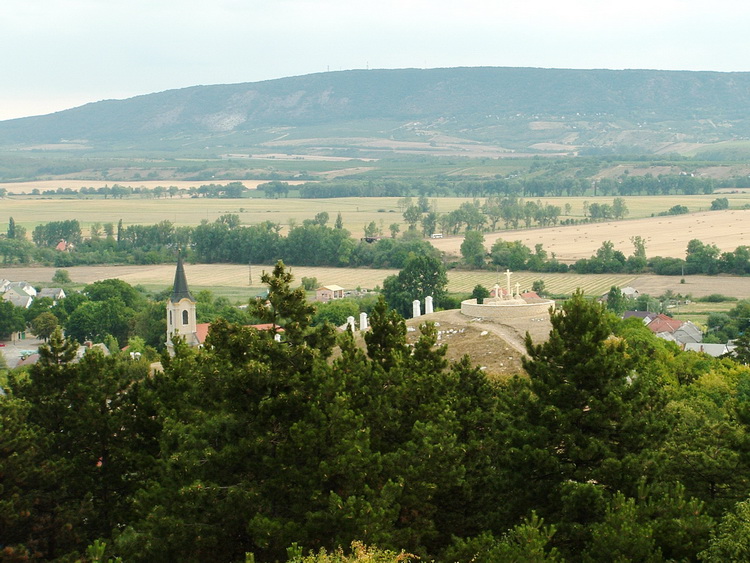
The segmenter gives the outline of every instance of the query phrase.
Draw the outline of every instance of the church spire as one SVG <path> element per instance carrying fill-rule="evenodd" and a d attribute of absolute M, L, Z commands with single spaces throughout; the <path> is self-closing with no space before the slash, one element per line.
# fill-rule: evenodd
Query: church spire
<path fill-rule="evenodd" d="M 177 264 L 173 288 L 173 292 L 170 301 L 177 304 L 181 299 L 187 299 L 191 301 L 195 301 L 189 290 L 182 260 L 181 253 L 178 252 Z"/>

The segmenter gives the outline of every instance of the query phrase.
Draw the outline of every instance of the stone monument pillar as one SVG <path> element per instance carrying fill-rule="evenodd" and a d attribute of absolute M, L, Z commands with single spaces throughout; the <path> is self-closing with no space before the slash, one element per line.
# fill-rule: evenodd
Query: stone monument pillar
<path fill-rule="evenodd" d="M 367 313 L 363 312 L 361 313 L 360 314 L 360 321 L 359 319 L 360 327 L 360 331 L 364 331 L 368 329 L 368 317 Z"/>
<path fill-rule="evenodd" d="M 433 313 L 433 297 L 428 295 L 425 299 L 425 314 L 428 315 Z"/>
<path fill-rule="evenodd" d="M 517 282 L 515 285 L 516 291 L 516 298 L 520 298 L 520 283 Z"/>
<path fill-rule="evenodd" d="M 414 300 L 413 303 L 413 318 L 416 318 L 421 316 L 421 310 L 420 301 L 418 300 Z"/>
<path fill-rule="evenodd" d="M 353 332 L 356 330 L 355 322 L 355 318 L 353 316 L 349 316 L 347 319 L 347 324 L 350 330 Z"/>

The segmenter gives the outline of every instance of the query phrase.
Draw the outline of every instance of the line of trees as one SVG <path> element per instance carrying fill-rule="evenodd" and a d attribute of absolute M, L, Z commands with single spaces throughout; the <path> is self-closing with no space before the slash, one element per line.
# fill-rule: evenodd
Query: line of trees
<path fill-rule="evenodd" d="M 487 254 L 482 233 L 488 221 L 505 221 L 508 227 L 517 226 L 523 212 L 527 213 L 525 221 L 555 221 L 556 207 L 516 199 L 488 200 L 484 205 L 474 202 L 464 202 L 457 210 L 441 215 L 431 211 L 428 200 L 422 197 L 416 205 L 405 197 L 403 213 L 410 227 L 399 237 L 397 228 L 391 228 L 391 238 L 382 238 L 375 224 L 370 225 L 372 238 L 356 241 L 344 227 L 340 215 L 331 227 L 328 213 L 322 212 L 300 224 L 291 224 L 285 237 L 281 233 L 281 225 L 268 221 L 253 226 L 241 226 L 238 214 L 225 214 L 214 222 L 202 221 L 198 227 L 178 227 L 166 220 L 154 225 L 92 224 L 89 238 L 84 239 L 78 220 L 55 221 L 35 226 L 32 236 L 35 245 L 25 239 L 23 231 L 11 218 L 8 229 L 9 236 L 0 239 L 0 255 L 4 264 L 43 262 L 63 268 L 83 264 L 122 263 L 153 264 L 173 261 L 176 247 L 186 249 L 191 260 L 204 263 L 267 263 L 282 259 L 292 265 L 349 267 L 402 268 L 409 253 L 439 254 L 423 237 L 442 229 L 452 233 L 464 228 L 466 232 L 461 251 L 464 266 L 479 268 L 489 265 L 542 272 L 563 272 L 569 269 L 537 244 L 533 251 L 518 241 L 497 240 Z M 750 274 L 750 247 L 742 244 L 733 251 L 721 252 L 715 244 L 706 244 L 696 238 L 688 242 L 685 258 L 665 257 L 646 258 L 645 241 L 639 236 L 634 236 L 634 253 L 627 257 L 606 240 L 591 258 L 579 260 L 569 268 L 578 273 L 637 273 L 648 271 L 661 275 L 728 274 L 741 275 Z M 627 213 L 627 206 L 616 198 L 606 213 L 621 216 Z M 75 251 L 61 253 L 53 248 L 62 240 L 74 244 Z M 498 215 L 485 214 L 494 205 Z M 421 223 L 422 233 L 416 228 Z"/>
<path fill-rule="evenodd" d="M 379 268 L 401 268 L 410 252 L 437 256 L 438 251 L 418 235 L 407 233 L 403 237 L 376 240 L 369 242 L 354 239 L 343 226 L 340 216 L 330 227 L 328 214 L 323 212 L 299 225 L 292 225 L 286 236 L 281 236 L 281 225 L 269 222 L 243 227 L 237 215 L 227 214 L 212 222 L 204 221 L 197 227 L 178 227 L 166 220 L 157 224 L 123 226 L 121 221 L 116 225 L 109 223 L 92 225 L 90 238 L 83 239 L 78 220 L 52 222 L 35 227 L 34 236 L 37 246 L 26 240 L 0 238 L 0 254 L 5 264 L 38 262 L 46 262 L 62 268 L 83 264 L 110 263 L 127 263 L 148 264 L 173 262 L 176 247 L 186 249 L 190 259 L 204 263 L 272 263 L 281 258 L 293 265 L 326 266 L 369 266 Z M 58 252 L 53 249 L 62 239 L 77 242 L 72 252 Z"/>
<path fill-rule="evenodd" d="M 629 256 L 616 249 L 611 241 L 604 241 L 599 249 L 589 258 L 581 259 L 570 265 L 559 262 L 554 254 L 548 255 L 541 244 L 537 244 L 533 251 L 520 241 L 497 240 L 492 246 L 489 255 L 486 251 L 483 233 L 476 231 L 468 231 L 460 248 L 462 263 L 465 267 L 481 269 L 490 265 L 515 271 L 524 270 L 539 272 L 558 272 L 573 271 L 580 274 L 603 273 L 641 273 L 649 271 L 659 275 L 691 275 L 696 274 L 713 275 L 723 273 L 737 275 L 750 275 L 750 247 L 742 244 L 733 251 L 721 252 L 715 244 L 706 244 L 696 238 L 688 242 L 685 258 L 657 257 L 647 258 L 645 240 L 639 235 L 631 237 L 634 252 Z"/>
<path fill-rule="evenodd" d="M 371 328 L 360 347 L 348 331 L 335 340 L 329 325 L 311 326 L 312 309 L 281 264 L 262 280 L 269 285 L 269 297 L 253 304 L 255 316 L 285 327 L 281 343 L 271 333 L 216 321 L 201 352 L 177 343 L 175 358 L 162 357 L 163 371 L 150 375 L 147 362 L 91 352 L 75 364 L 75 344 L 56 332 L 29 373 L 12 373 L 0 402 L 0 518 L 4 558 L 79 559 L 92 550 L 128 561 L 302 561 L 302 553 L 362 542 L 396 554 L 402 549 L 431 561 L 574 561 L 746 560 L 750 555 L 748 500 L 750 489 L 750 369 L 735 362 L 680 352 L 674 344 L 656 339 L 638 320 L 621 321 L 578 293 L 552 316 L 552 331 L 547 342 L 526 341 L 525 375 L 502 382 L 491 380 L 467 359 L 448 363 L 434 326 L 426 324 L 417 343 L 407 344 L 405 321 L 381 301 L 370 313 Z"/>
<path fill-rule="evenodd" d="M 524 178 L 516 174 L 510 177 L 486 179 L 463 179 L 447 178 L 403 180 L 339 180 L 327 182 L 309 182 L 293 187 L 304 198 L 369 197 L 441 196 L 488 197 L 577 197 L 586 195 L 601 196 L 672 195 L 710 194 L 717 188 L 738 186 L 743 177 L 720 181 L 709 178 L 700 178 L 691 174 L 635 175 L 624 174 L 616 178 L 578 177 L 553 171 L 546 173 L 531 173 Z M 267 197 L 288 196 L 291 187 L 285 182 L 275 182 L 258 186 L 264 190 L 269 185 Z M 285 183 L 287 188 L 279 189 Z"/>
<path fill-rule="evenodd" d="M 232 199 L 247 197 L 249 190 L 240 180 L 224 184 L 203 184 L 197 187 L 191 187 L 186 189 L 175 186 L 157 186 L 153 188 L 142 186 L 127 186 L 116 183 L 111 186 L 93 187 L 82 187 L 77 190 L 70 188 L 61 188 L 44 190 L 33 189 L 30 195 L 51 196 L 101 196 L 105 198 L 121 199 L 134 196 L 150 198 L 158 198 L 181 196 Z"/>

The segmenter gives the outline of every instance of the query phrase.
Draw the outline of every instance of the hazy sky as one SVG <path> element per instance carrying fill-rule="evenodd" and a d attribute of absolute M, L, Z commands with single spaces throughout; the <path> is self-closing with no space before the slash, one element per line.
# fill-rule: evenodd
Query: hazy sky
<path fill-rule="evenodd" d="M 526 66 L 556 68 L 638 68 L 686 70 L 750 71 L 750 3 L 743 0 L 630 0 L 618 2 L 602 0 L 174 0 L 0 0 L 0 119 L 42 114 L 105 99 L 122 98 L 193 85 L 247 82 L 320 72 L 358 68 L 424 68 L 466 66 Z"/>

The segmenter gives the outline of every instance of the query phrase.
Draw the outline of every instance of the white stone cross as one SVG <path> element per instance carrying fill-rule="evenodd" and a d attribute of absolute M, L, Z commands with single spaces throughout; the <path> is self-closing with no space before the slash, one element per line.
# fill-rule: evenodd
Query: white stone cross
<path fill-rule="evenodd" d="M 505 274 L 507 278 L 507 291 L 508 297 L 512 297 L 510 280 L 511 275 L 511 271 L 507 268 Z"/>

